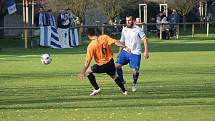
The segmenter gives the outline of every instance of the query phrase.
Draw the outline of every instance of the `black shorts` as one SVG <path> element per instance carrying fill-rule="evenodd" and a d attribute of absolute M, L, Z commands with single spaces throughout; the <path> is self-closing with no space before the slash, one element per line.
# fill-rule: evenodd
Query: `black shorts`
<path fill-rule="evenodd" d="M 114 65 L 114 61 L 112 58 L 109 62 L 103 65 L 99 65 L 95 64 L 96 65 L 91 66 L 91 69 L 93 73 L 106 73 L 110 76 L 114 76 L 116 72 L 115 63 Z"/>

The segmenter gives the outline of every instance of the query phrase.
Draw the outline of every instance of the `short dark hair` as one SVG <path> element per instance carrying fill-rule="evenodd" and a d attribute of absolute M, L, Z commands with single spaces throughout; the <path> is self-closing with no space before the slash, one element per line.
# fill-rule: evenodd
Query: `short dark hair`
<path fill-rule="evenodd" d="M 95 33 L 95 29 L 93 28 L 88 28 L 87 31 L 87 35 L 91 36 L 95 36 L 96 34 Z"/>
<path fill-rule="evenodd" d="M 130 17 L 134 18 L 132 13 L 129 11 L 130 12 L 126 12 L 126 17 Z"/>
<path fill-rule="evenodd" d="M 128 15 L 125 16 L 127 17 L 132 17 L 133 19 L 133 16 L 128 14 Z"/>

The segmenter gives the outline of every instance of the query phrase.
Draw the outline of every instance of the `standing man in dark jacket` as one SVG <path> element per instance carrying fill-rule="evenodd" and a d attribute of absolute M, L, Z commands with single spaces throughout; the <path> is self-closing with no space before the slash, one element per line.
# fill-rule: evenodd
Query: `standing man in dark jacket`
<path fill-rule="evenodd" d="M 40 11 L 36 14 L 35 19 L 35 25 L 38 26 L 48 26 L 48 16 L 46 12 L 45 12 L 43 7 L 40 7 L 39 10 Z"/>

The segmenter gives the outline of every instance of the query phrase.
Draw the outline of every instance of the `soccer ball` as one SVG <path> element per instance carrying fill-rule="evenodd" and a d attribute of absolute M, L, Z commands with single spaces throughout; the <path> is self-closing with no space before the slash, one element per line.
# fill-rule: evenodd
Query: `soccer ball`
<path fill-rule="evenodd" d="M 50 54 L 43 54 L 41 57 L 41 62 L 46 65 L 50 64 L 52 60 L 52 58 Z"/>

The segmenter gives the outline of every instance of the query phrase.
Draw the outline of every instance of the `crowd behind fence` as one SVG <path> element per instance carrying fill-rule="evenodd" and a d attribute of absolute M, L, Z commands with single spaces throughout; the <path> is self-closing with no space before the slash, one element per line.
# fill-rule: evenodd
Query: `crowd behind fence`
<path fill-rule="evenodd" d="M 196 34 L 202 34 L 202 36 L 206 37 L 210 37 L 210 35 L 213 35 L 214 38 L 215 30 L 215 21 L 211 21 L 213 22 L 198 22 L 184 23 L 180 23 L 174 24 L 175 28 L 174 38 L 178 39 L 181 37 L 179 36 L 187 35 L 191 35 L 194 39 L 195 35 Z M 81 45 L 84 36 L 86 36 L 85 32 L 86 28 L 94 28 L 101 34 L 106 34 L 111 36 L 115 36 L 116 35 L 120 36 L 122 28 L 126 25 L 124 24 L 110 25 L 106 25 L 104 24 L 102 25 L 85 25 L 81 26 L 81 25 L 76 26 L 77 30 L 78 29 L 79 42 Z M 31 42 L 32 37 L 33 38 L 39 38 L 39 36 L 36 36 L 32 33 L 36 30 L 38 30 L 41 28 L 39 27 L 0 27 L 0 30 L 5 30 L 3 31 L 10 30 L 16 30 L 21 29 L 23 30 L 23 34 L 19 36 L 16 36 L 16 38 L 20 38 L 19 37 L 24 39 L 26 49 Z M 162 36 L 164 29 L 165 24 L 147 23 L 148 24 L 142 23 L 141 23 L 137 25 L 144 29 L 146 34 L 150 36 L 148 37 L 158 37 L 159 39 L 163 39 Z M 156 29 L 155 25 L 156 26 L 159 26 L 160 29 Z M 186 31 L 184 28 L 186 24 Z M 7 38 L 7 37 L 8 36 L 4 37 Z M 151 33 L 150 35 L 148 34 Z"/>

